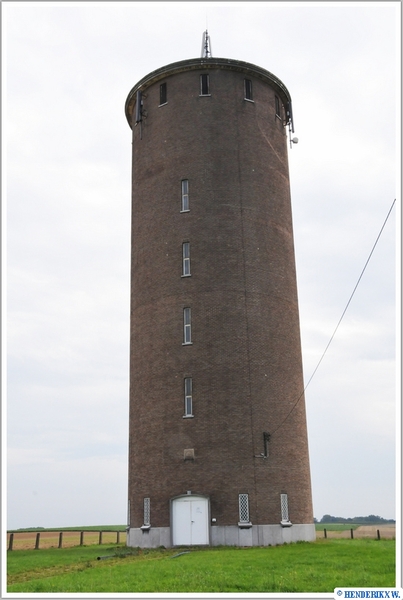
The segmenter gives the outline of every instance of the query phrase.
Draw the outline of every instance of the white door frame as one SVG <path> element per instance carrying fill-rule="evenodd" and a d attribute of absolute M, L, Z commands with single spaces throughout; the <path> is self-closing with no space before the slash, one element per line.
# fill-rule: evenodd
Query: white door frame
<path fill-rule="evenodd" d="M 199 494 L 184 494 L 171 498 L 170 503 L 170 524 L 171 544 L 174 545 L 174 501 L 184 499 L 189 500 L 189 502 L 200 500 L 205 501 L 207 505 L 206 524 L 207 536 L 207 540 L 206 545 L 210 545 L 210 497 L 205 495 Z M 184 544 L 187 545 L 192 545 L 190 544 Z M 194 544 L 197 545 L 202 545 L 200 544 Z"/>

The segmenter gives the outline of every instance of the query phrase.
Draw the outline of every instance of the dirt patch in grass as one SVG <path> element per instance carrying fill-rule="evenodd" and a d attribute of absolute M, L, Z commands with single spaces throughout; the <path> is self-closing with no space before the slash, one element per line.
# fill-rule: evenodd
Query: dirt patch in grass
<path fill-rule="evenodd" d="M 364 537 L 377 538 L 377 530 L 379 530 L 381 538 L 388 539 L 394 539 L 396 534 L 396 529 L 395 525 L 366 525 L 358 527 L 354 532 L 355 536 L 357 533 L 357 537 Z"/>

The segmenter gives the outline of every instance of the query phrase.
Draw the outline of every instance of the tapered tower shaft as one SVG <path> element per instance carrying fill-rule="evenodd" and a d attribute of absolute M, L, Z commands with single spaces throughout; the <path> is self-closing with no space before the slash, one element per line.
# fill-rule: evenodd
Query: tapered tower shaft
<path fill-rule="evenodd" d="M 126 115 L 133 132 L 130 382 L 129 514 L 129 545 L 150 546 L 200 543 L 254 545 L 314 538 L 311 492 L 290 195 L 286 127 L 292 125 L 291 97 L 283 83 L 270 73 L 246 62 L 204 57 L 171 64 L 146 76 L 131 90 L 126 103 Z"/>

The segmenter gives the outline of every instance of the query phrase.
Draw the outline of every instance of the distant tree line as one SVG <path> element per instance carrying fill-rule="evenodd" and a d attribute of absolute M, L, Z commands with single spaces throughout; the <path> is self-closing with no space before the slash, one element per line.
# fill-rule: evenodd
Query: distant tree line
<path fill-rule="evenodd" d="M 361 516 L 351 518 L 337 517 L 325 514 L 319 522 L 328 524 L 331 523 L 349 523 L 372 524 L 395 524 L 396 521 L 392 519 L 385 519 L 377 515 Z"/>

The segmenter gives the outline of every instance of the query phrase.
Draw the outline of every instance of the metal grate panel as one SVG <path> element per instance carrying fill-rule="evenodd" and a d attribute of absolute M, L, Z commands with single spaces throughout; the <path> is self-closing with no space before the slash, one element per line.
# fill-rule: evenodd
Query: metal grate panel
<path fill-rule="evenodd" d="M 150 498 L 148 497 L 149 498 L 144 498 L 144 525 L 150 525 Z"/>
<path fill-rule="evenodd" d="M 249 499 L 248 494 L 239 494 L 239 521 L 242 523 L 248 523 L 249 521 Z"/>
<path fill-rule="evenodd" d="M 281 499 L 281 520 L 285 522 L 289 522 L 288 505 L 288 495 L 286 494 L 282 494 L 280 495 Z"/>

